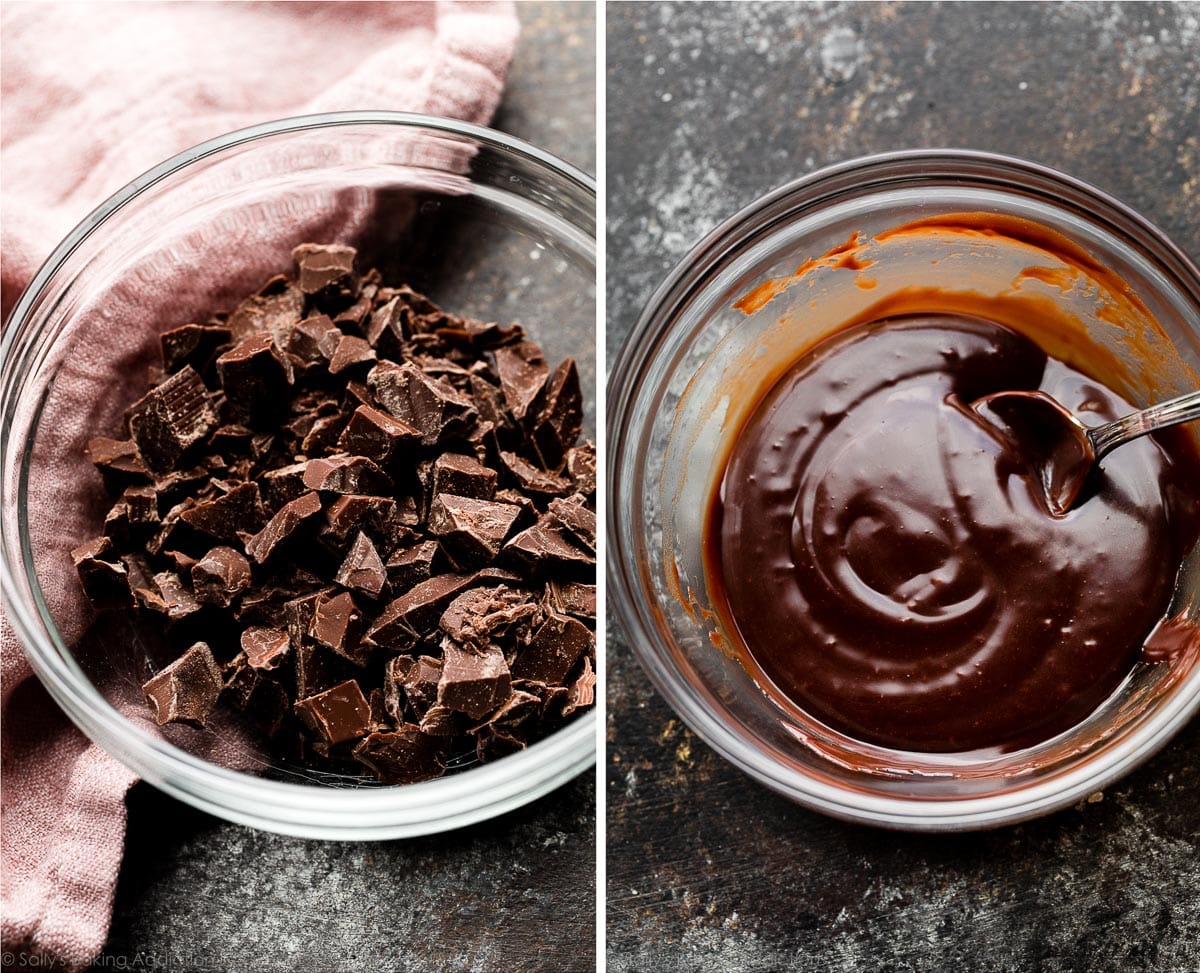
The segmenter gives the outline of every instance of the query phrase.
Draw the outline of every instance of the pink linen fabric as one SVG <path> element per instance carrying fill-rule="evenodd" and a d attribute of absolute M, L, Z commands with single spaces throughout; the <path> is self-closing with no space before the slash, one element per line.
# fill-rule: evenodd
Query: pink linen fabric
<path fill-rule="evenodd" d="M 321 111 L 376 109 L 416 111 L 486 124 L 497 106 L 518 30 L 512 3 L 441 3 L 4 3 L 0 185 L 0 241 L 3 315 L 6 320 L 21 291 L 60 239 L 90 210 L 131 179 L 184 148 L 236 128 L 272 119 Z M 0 906 L 4 951 L 36 955 L 57 969 L 80 969 L 92 961 L 105 942 L 124 841 L 126 792 L 134 776 L 71 726 L 32 674 L 11 629 L 0 615 L 0 689 L 3 775 L 0 790 Z M 80 491 L 70 485 L 36 491 L 37 503 L 66 510 L 30 511 L 48 537 L 63 518 L 92 516 Z M 56 383 L 55 396 L 89 399 L 96 379 L 84 365 Z M 48 602 L 78 599 L 61 571 L 46 585 Z M 131 366 L 144 354 L 144 335 L 113 334 L 110 340 L 128 342 Z M 338 213 L 322 212 L 307 229 L 320 233 Z"/>

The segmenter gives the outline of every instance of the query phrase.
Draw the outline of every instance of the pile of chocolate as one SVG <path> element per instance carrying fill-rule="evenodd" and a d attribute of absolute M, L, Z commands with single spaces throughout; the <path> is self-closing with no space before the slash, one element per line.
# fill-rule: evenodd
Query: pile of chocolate
<path fill-rule="evenodd" d="M 234 310 L 162 334 L 163 369 L 149 392 L 126 412 L 126 440 L 94 439 L 88 449 L 114 499 L 101 536 L 72 552 L 84 588 L 96 606 L 129 610 L 161 626 L 175 657 L 142 687 L 159 723 L 179 721 L 201 726 L 222 700 L 240 709 L 283 749 L 308 761 L 364 765 L 383 782 L 406 783 L 441 776 L 448 760 L 474 751 L 482 762 L 522 749 L 593 703 L 595 679 L 595 450 L 579 444 L 584 405 L 573 359 L 552 369 L 521 329 L 449 315 L 407 286 L 385 287 L 378 272 L 356 273 L 350 246 L 305 244 L 294 250 L 295 278 L 276 276 Z"/>

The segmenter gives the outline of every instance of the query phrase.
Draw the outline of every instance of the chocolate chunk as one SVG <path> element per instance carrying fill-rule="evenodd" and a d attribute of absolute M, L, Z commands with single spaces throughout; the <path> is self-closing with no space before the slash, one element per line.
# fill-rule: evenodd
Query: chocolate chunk
<path fill-rule="evenodd" d="M 127 485 L 145 482 L 151 477 L 138 452 L 136 444 L 131 440 L 117 440 L 104 437 L 96 437 L 88 441 L 87 452 L 90 460 L 102 474 L 106 485 L 112 492 L 118 492 Z"/>
<path fill-rule="evenodd" d="M 446 494 L 437 494 L 429 513 L 428 522 L 429 530 L 438 537 L 459 564 L 488 562 L 498 554 L 509 531 L 520 513 L 520 508 L 509 504 L 490 502 Z"/>
<path fill-rule="evenodd" d="M 536 524 L 517 534 L 504 546 L 503 551 L 516 562 L 525 566 L 530 571 L 541 572 L 594 564 L 595 558 L 569 541 L 556 518 L 544 517 Z"/>
<path fill-rule="evenodd" d="M 290 502 L 280 509 L 257 534 L 247 540 L 245 546 L 246 552 L 256 563 L 263 564 L 283 541 L 292 536 L 303 523 L 321 512 L 321 504 L 318 494 L 310 492 Z"/>
<path fill-rule="evenodd" d="M 443 659 L 427 656 L 396 656 L 387 663 L 384 674 L 384 698 L 389 712 L 397 722 L 403 722 L 405 712 L 419 720 L 437 700 L 437 692 L 443 669 Z"/>
<path fill-rule="evenodd" d="M 325 526 L 322 531 L 323 535 L 339 541 L 346 539 L 353 530 L 360 527 L 366 527 L 381 536 L 386 535 L 396 508 L 396 502 L 388 497 L 366 496 L 349 494 L 340 496 L 330 504 L 325 513 Z"/>
<path fill-rule="evenodd" d="M 212 549 L 190 569 L 194 594 L 199 603 L 228 607 L 237 595 L 244 591 L 250 586 L 252 578 L 250 564 L 242 554 L 230 547 L 220 546 Z"/>
<path fill-rule="evenodd" d="M 343 334 L 330 318 L 322 313 L 308 317 L 298 323 L 292 328 L 287 337 L 285 349 L 303 362 L 312 364 L 323 360 L 327 362 L 335 355 Z"/>
<path fill-rule="evenodd" d="M 547 601 L 552 611 L 594 621 L 596 617 L 596 586 L 572 582 L 563 582 L 552 580 L 547 583 Z"/>
<path fill-rule="evenodd" d="M 445 772 L 444 749 L 439 740 L 423 732 L 420 727 L 410 724 L 403 724 L 394 732 L 371 733 L 354 748 L 354 757 L 371 769 L 382 782 L 392 784 L 410 784 L 439 777 Z"/>
<path fill-rule="evenodd" d="M 257 532 L 263 526 L 265 515 L 261 502 L 258 485 L 252 482 L 240 484 L 228 492 L 213 499 L 199 503 L 181 512 L 179 516 L 187 524 L 220 540 L 231 542 L 238 541 L 241 534 Z"/>
<path fill-rule="evenodd" d="M 382 732 L 389 732 L 393 730 L 393 722 L 387 710 L 383 692 L 380 688 L 373 688 L 367 697 L 371 715 L 368 729 L 373 733 Z"/>
<path fill-rule="evenodd" d="M 256 334 L 265 334 L 278 344 L 300 320 L 303 310 L 303 294 L 283 276 L 277 276 L 272 278 L 255 294 L 242 303 L 229 317 L 227 324 L 236 343 Z"/>
<path fill-rule="evenodd" d="M 443 641 L 444 666 L 438 689 L 438 703 L 477 719 L 490 712 L 507 699 L 511 692 L 511 681 L 509 669 L 503 653 L 498 647 L 490 646 L 481 653 L 460 647 L 449 638 Z"/>
<path fill-rule="evenodd" d="M 289 358 L 277 348 L 271 335 L 263 333 L 249 336 L 218 358 L 216 363 L 217 371 L 231 414 L 252 426 L 278 415 L 286 406 L 288 397 L 287 390 L 294 378 L 293 367 Z"/>
<path fill-rule="evenodd" d="M 435 703 L 429 708 L 421 719 L 419 725 L 423 733 L 436 737 L 457 737 L 465 734 L 468 723 L 465 715 L 439 703 Z"/>
<path fill-rule="evenodd" d="M 538 399 L 549 374 L 549 367 L 538 346 L 527 340 L 498 348 L 494 354 L 503 394 L 513 416 L 519 421 L 525 418 L 526 414 Z"/>
<path fill-rule="evenodd" d="M 160 610 L 172 621 L 178 621 L 200 610 L 201 605 L 175 572 L 166 571 L 154 575 L 153 581 L 161 603 Z"/>
<path fill-rule="evenodd" d="M 534 428 L 534 443 L 545 464 L 554 466 L 562 462 L 568 450 L 573 447 L 582 429 L 583 421 L 583 402 L 577 369 L 574 359 L 567 358 L 555 370 L 548 384 L 545 402 Z"/>
<path fill-rule="evenodd" d="M 124 490 L 120 502 L 126 506 L 129 523 L 133 525 L 151 525 L 158 524 L 160 520 L 158 509 L 158 494 L 151 486 L 131 486 Z"/>
<path fill-rule="evenodd" d="M 163 366 L 168 375 L 187 365 L 202 373 L 206 372 L 222 346 L 227 345 L 232 340 L 232 332 L 228 327 L 188 324 L 165 332 L 161 336 Z"/>
<path fill-rule="evenodd" d="M 361 615 L 350 594 L 344 592 L 334 595 L 326 594 L 317 599 L 307 633 L 319 643 L 328 647 L 341 656 L 357 663 L 363 662 L 367 653 L 360 644 Z"/>
<path fill-rule="evenodd" d="M 290 644 L 288 632 L 284 629 L 262 626 L 251 626 L 243 631 L 240 640 L 240 644 L 249 665 L 255 669 L 262 670 L 276 669 L 288 654 Z"/>
<path fill-rule="evenodd" d="M 352 247 L 340 245 L 321 245 L 306 243 L 296 247 L 292 254 L 300 290 L 305 294 L 311 295 L 328 294 L 334 291 L 342 291 L 353 294 L 357 289 L 357 282 L 353 270 L 353 264 L 357 251 Z"/>
<path fill-rule="evenodd" d="M 357 682 L 353 678 L 322 692 L 295 703 L 295 711 L 302 721 L 327 744 L 336 744 L 361 737 L 369 733 L 370 708 Z"/>
<path fill-rule="evenodd" d="M 568 478 L 547 472 L 539 469 L 519 456 L 510 452 L 502 451 L 500 455 L 502 462 L 522 489 L 529 493 L 540 495 L 561 496 L 570 492 L 572 484 Z"/>
<path fill-rule="evenodd" d="M 583 670 L 570 686 L 567 700 L 561 714 L 566 717 L 571 715 L 578 710 L 593 705 L 595 697 L 594 691 L 597 680 L 596 675 L 593 671 L 590 659 L 584 655 L 583 662 Z"/>
<path fill-rule="evenodd" d="M 131 436 L 145 465 L 149 470 L 160 473 L 170 472 L 189 448 L 204 439 L 217 426 L 217 414 L 212 404 L 210 394 L 202 379 L 191 366 L 185 366 L 147 394 L 129 409 L 128 419 Z"/>
<path fill-rule="evenodd" d="M 370 539 L 360 530 L 334 579 L 341 585 L 364 593 L 374 597 L 378 596 L 387 580 L 387 573 L 379 556 Z"/>
<path fill-rule="evenodd" d="M 391 339 L 390 344 L 396 348 L 408 337 L 404 323 L 409 308 L 401 304 L 400 297 L 394 297 L 372 311 L 365 333 L 371 346 L 377 346 L 385 336 Z"/>
<path fill-rule="evenodd" d="M 364 324 L 371 312 L 372 306 L 372 295 L 369 288 L 363 288 L 358 298 L 352 305 L 338 313 L 334 319 L 334 323 L 340 328 L 365 332 L 366 328 Z"/>
<path fill-rule="evenodd" d="M 304 475 L 304 483 L 309 489 L 344 494 L 367 495 L 388 495 L 392 489 L 392 480 L 373 462 L 365 456 L 336 455 L 331 457 L 309 460 Z"/>
<path fill-rule="evenodd" d="M 549 511 L 569 533 L 573 541 L 583 548 L 594 554 L 596 549 L 596 514 L 579 503 L 555 499 L 549 502 Z"/>
<path fill-rule="evenodd" d="M 298 643 L 291 643 L 295 669 L 296 697 L 300 699 L 315 695 L 328 689 L 347 678 L 352 668 L 346 661 L 326 647 L 309 641 Z"/>
<path fill-rule="evenodd" d="M 403 443 L 419 441 L 421 433 L 410 426 L 375 408 L 364 405 L 355 410 L 338 441 L 338 448 L 347 453 L 364 456 L 386 467 Z"/>
<path fill-rule="evenodd" d="M 198 641 L 178 659 L 170 664 L 143 685 L 143 694 L 153 710 L 158 725 L 174 722 L 183 722 L 203 727 L 217 701 L 224 684 L 221 670 L 206 643 Z"/>
<path fill-rule="evenodd" d="M 71 557 L 79 576 L 82 587 L 89 598 L 97 607 L 121 606 L 129 604 L 131 599 L 126 565 L 107 559 L 116 556 L 112 542 L 108 537 L 99 537 L 71 550 Z"/>
<path fill-rule="evenodd" d="M 225 696 L 234 706 L 247 713 L 269 736 L 278 733 L 292 709 L 287 692 L 272 675 L 253 669 L 242 655 L 226 669 Z"/>
<path fill-rule="evenodd" d="M 463 646 L 481 651 L 492 641 L 504 635 L 518 623 L 534 615 L 538 610 L 528 593 L 503 586 L 472 589 L 456 597 L 441 616 L 439 625 L 455 642 Z"/>
<path fill-rule="evenodd" d="M 533 640 L 518 655 L 513 665 L 513 678 L 534 680 L 554 685 L 561 685 L 572 667 L 585 652 L 589 653 L 594 650 L 594 636 L 588 628 L 578 621 L 567 616 L 551 614 L 535 634 Z"/>
<path fill-rule="evenodd" d="M 495 494 L 498 474 L 472 457 L 453 453 L 444 453 L 435 460 L 432 467 L 432 494 L 444 493 L 481 500 L 492 500 Z"/>
<path fill-rule="evenodd" d="M 404 591 L 428 580 L 431 576 L 433 562 L 439 551 L 439 545 L 434 541 L 426 541 L 414 546 L 397 550 L 387 562 L 387 571 L 393 590 Z"/>
<path fill-rule="evenodd" d="M 376 354 L 373 348 L 362 338 L 350 335 L 343 335 L 329 360 L 329 373 L 334 376 L 352 367 L 376 360 Z"/>
<path fill-rule="evenodd" d="M 307 492 L 307 488 L 304 483 L 304 475 L 308 462 L 299 462 L 265 472 L 259 480 L 266 505 L 271 511 L 277 511 L 283 506 Z"/>
<path fill-rule="evenodd" d="M 586 496 L 593 496 L 596 491 L 596 456 L 594 444 L 586 443 L 584 445 L 567 450 L 566 469 L 573 482 L 575 491 Z"/>
<path fill-rule="evenodd" d="M 521 726 L 540 709 L 541 700 L 535 695 L 517 689 L 485 722 L 471 729 L 476 736 L 477 756 L 481 762 L 488 762 L 524 749 L 527 745 L 525 729 Z"/>
<path fill-rule="evenodd" d="M 418 584 L 388 604 L 380 614 L 368 633 L 369 638 L 377 644 L 402 651 L 416 643 L 421 635 L 431 631 L 450 601 L 474 582 L 476 576 L 457 574 L 442 574 Z"/>
<path fill-rule="evenodd" d="M 388 362 L 380 362 L 368 375 L 367 382 L 379 403 L 388 413 L 420 432 L 422 445 L 433 446 L 448 436 L 468 429 L 478 417 L 477 409 L 470 399 L 442 380 L 432 378 L 410 363 L 398 366 Z"/>

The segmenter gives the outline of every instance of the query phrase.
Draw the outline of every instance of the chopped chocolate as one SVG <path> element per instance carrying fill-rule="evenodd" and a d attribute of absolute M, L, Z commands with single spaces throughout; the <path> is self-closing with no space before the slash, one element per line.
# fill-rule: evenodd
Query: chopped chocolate
<path fill-rule="evenodd" d="M 228 607 L 236 597 L 250 586 L 252 579 L 250 564 L 242 554 L 231 547 L 221 546 L 212 549 L 191 567 L 192 586 L 196 598 L 200 603 Z"/>
<path fill-rule="evenodd" d="M 221 670 L 206 643 L 198 641 L 178 659 L 167 666 L 143 685 L 143 694 L 153 710 L 157 724 L 162 725 L 173 722 L 183 722 L 203 727 L 219 696 L 224 684 Z"/>
<path fill-rule="evenodd" d="M 481 500 L 492 500 L 495 496 L 498 474 L 472 457 L 453 453 L 444 453 L 435 460 L 432 467 L 432 494 L 444 493 Z"/>
<path fill-rule="evenodd" d="M 555 499 L 549 502 L 549 511 L 570 534 L 573 541 L 594 554 L 596 549 L 596 514 L 580 503 Z"/>
<path fill-rule="evenodd" d="M 488 562 L 497 555 L 520 512 L 520 508 L 513 505 L 479 500 L 444 493 L 436 495 L 428 517 L 428 529 L 437 536 L 460 565 Z"/>
<path fill-rule="evenodd" d="M 446 436 L 464 431 L 478 418 L 478 412 L 471 400 L 443 380 L 430 377 L 410 362 L 399 366 L 389 362 L 382 362 L 373 368 L 367 378 L 367 382 L 379 403 L 388 413 L 420 432 L 422 446 L 435 446 Z"/>
<path fill-rule="evenodd" d="M 426 541 L 413 546 L 397 550 L 387 562 L 387 574 L 393 590 L 407 590 L 431 578 L 433 562 L 439 551 L 439 545 L 434 541 Z"/>
<path fill-rule="evenodd" d="M 189 525 L 222 541 L 235 542 L 244 534 L 252 534 L 262 528 L 265 518 L 258 485 L 252 482 L 239 484 L 227 493 L 197 504 L 181 512 L 178 516 Z"/>
<path fill-rule="evenodd" d="M 251 626 L 242 632 L 240 643 L 248 664 L 255 669 L 264 670 L 276 669 L 287 655 L 290 645 L 289 636 L 287 630 L 263 626 Z"/>
<path fill-rule="evenodd" d="M 129 431 L 148 470 L 163 473 L 170 472 L 189 448 L 202 440 L 216 427 L 218 419 L 207 388 L 197 372 L 190 366 L 185 366 L 148 393 L 130 408 L 128 415 Z"/>
<path fill-rule="evenodd" d="M 477 719 L 491 711 L 507 699 L 511 691 L 510 671 L 503 653 L 498 647 L 490 646 L 481 652 L 463 648 L 450 639 L 444 639 L 443 644 L 444 667 L 438 688 L 438 703 Z"/>
<path fill-rule="evenodd" d="M 336 744 L 361 737 L 368 734 L 371 714 L 369 706 L 357 682 L 351 678 L 323 692 L 295 703 L 295 712 L 313 732 L 319 734 L 322 741 L 328 744 Z"/>
<path fill-rule="evenodd" d="M 402 444 L 417 441 L 422 437 L 419 431 L 383 412 L 370 406 L 362 405 L 355 410 L 336 445 L 346 453 L 364 456 L 383 466 L 388 465 Z"/>
<path fill-rule="evenodd" d="M 292 536 L 303 523 L 319 514 L 321 510 L 320 498 L 316 492 L 310 492 L 290 502 L 280 509 L 259 532 L 246 541 L 245 548 L 248 555 L 257 563 L 263 564 L 283 541 Z"/>
<path fill-rule="evenodd" d="M 109 560 L 104 556 L 115 554 L 112 542 L 109 537 L 99 537 L 73 549 L 71 555 L 83 588 L 90 600 L 98 607 L 122 606 L 130 603 L 130 591 L 126 566 L 122 563 Z"/>
<path fill-rule="evenodd" d="M 191 324 L 187 324 L 163 333 L 161 337 L 163 368 L 169 375 L 186 365 L 190 366 L 200 373 L 206 373 L 220 349 L 231 342 L 232 332 L 228 327 Z"/>
<path fill-rule="evenodd" d="M 531 494 L 557 496 L 563 496 L 571 491 L 571 481 L 567 478 L 539 469 L 514 453 L 503 451 L 499 454 L 503 463 L 521 489 Z"/>
<path fill-rule="evenodd" d="M 518 656 L 513 666 L 513 678 L 534 680 L 553 685 L 561 685 L 572 667 L 583 653 L 594 650 L 594 635 L 588 628 L 574 618 L 552 613 L 538 630 L 530 643 Z"/>
<path fill-rule="evenodd" d="M 583 402 L 577 369 L 574 359 L 567 358 L 556 368 L 548 384 L 545 402 L 534 429 L 534 443 L 544 462 L 552 466 L 561 463 L 569 449 L 574 446 L 582 430 L 583 422 Z"/>
<path fill-rule="evenodd" d="M 343 290 L 351 293 L 357 291 L 357 282 L 353 267 L 356 251 L 352 247 L 340 245 L 321 245 L 306 243 L 294 248 L 292 255 L 296 270 L 300 290 L 307 295 L 317 295 L 337 290 Z"/>
<path fill-rule="evenodd" d="M 387 580 L 387 572 L 373 544 L 366 534 L 360 531 L 335 576 L 335 580 L 340 584 L 374 597 L 378 596 Z"/>
<path fill-rule="evenodd" d="M 518 420 L 524 419 L 531 406 L 536 402 L 549 374 L 549 368 L 539 346 L 529 341 L 522 341 L 518 343 L 497 348 L 494 353 L 502 391 L 511 413 Z"/>
<path fill-rule="evenodd" d="M 161 335 L 163 367 L 151 370 L 151 389 L 126 413 L 127 440 L 93 439 L 88 450 L 110 493 L 102 536 L 72 552 L 81 584 L 94 603 L 135 611 L 171 647 L 193 646 L 146 685 L 158 717 L 202 723 L 219 697 L 271 736 L 281 760 L 318 760 L 344 774 L 358 767 L 390 783 L 427 779 L 454 767 L 504 756 L 549 733 L 594 700 L 595 448 L 575 444 L 584 420 L 578 370 L 570 359 L 553 370 L 519 325 L 504 326 L 448 314 L 407 286 L 387 287 L 376 270 L 357 276 L 351 247 L 306 244 L 292 252 L 296 278 L 277 274 L 228 313 L 219 310 Z M 221 670 L 208 646 L 231 660 Z"/>
<path fill-rule="evenodd" d="M 368 767 L 382 782 L 390 784 L 409 784 L 440 777 L 445 772 L 444 747 L 439 740 L 423 732 L 419 726 L 404 723 L 394 732 L 372 732 L 353 749 L 354 757 Z"/>
<path fill-rule="evenodd" d="M 365 456 L 352 456 L 343 454 L 309 461 L 304 474 L 304 483 L 309 489 L 344 494 L 389 495 L 392 489 L 392 481 L 377 465 Z"/>

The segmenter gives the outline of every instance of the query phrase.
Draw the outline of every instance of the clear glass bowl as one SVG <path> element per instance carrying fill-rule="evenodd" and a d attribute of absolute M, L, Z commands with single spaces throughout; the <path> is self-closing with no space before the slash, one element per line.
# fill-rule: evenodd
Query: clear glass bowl
<path fill-rule="evenodd" d="M 1001 756 L 907 753 L 853 742 L 758 688 L 766 683 L 736 658 L 736 634 L 724 631 L 708 600 L 701 553 L 704 512 L 720 475 L 724 443 L 781 365 L 856 314 L 910 286 L 1010 297 L 1035 248 L 983 234 L 878 234 L 911 221 L 947 214 L 981 212 L 1021 218 L 1057 233 L 1079 246 L 1129 287 L 1117 295 L 1089 286 L 1062 287 L 1062 275 L 1077 272 L 1044 254 L 1033 262 L 1044 268 L 1016 296 L 1050 301 L 1111 355 L 1117 390 L 1141 405 L 1200 386 L 1200 270 L 1156 228 L 1118 201 L 1077 180 L 1028 162 L 970 151 L 915 151 L 868 157 L 829 168 L 773 192 L 730 219 L 695 247 L 654 294 L 616 360 L 608 383 L 608 592 L 639 660 L 667 701 L 693 730 L 727 759 L 779 793 L 814 809 L 848 820 L 908 830 L 947 831 L 997 826 L 1045 814 L 1097 791 L 1153 753 L 1200 708 L 1200 670 L 1194 650 L 1167 664 L 1140 665 L 1086 723 L 1036 747 Z M 849 273 L 834 260 L 821 261 L 787 289 L 766 285 L 845 242 L 857 231 L 870 271 Z M 1190 552 L 1172 609 L 1200 621 L 1200 551 Z M 733 308 L 735 302 L 763 285 L 778 295 L 750 315 Z M 1100 300 L 1114 300 L 1123 314 L 1094 315 Z M 1070 356 L 1070 334 L 1054 352 Z"/>
<path fill-rule="evenodd" d="M 90 738 L 154 785 L 199 808 L 233 821 L 298 836 L 362 840 L 428 834 L 486 819 L 531 801 L 594 765 L 597 718 L 593 710 L 520 753 L 420 784 L 386 787 L 355 778 L 316 775 L 272 760 L 240 737 L 179 727 L 156 728 L 137 698 L 146 663 L 136 632 L 99 628 L 81 640 L 82 597 L 66 552 L 101 529 L 101 488 L 83 453 L 87 437 L 114 432 L 158 352 L 157 334 L 215 306 L 227 306 L 270 274 L 290 269 L 290 248 L 305 239 L 354 243 L 363 263 L 408 282 L 451 311 L 500 321 L 521 320 L 553 361 L 574 354 L 587 400 L 594 403 L 595 187 L 590 177 L 534 147 L 492 130 L 440 118 L 387 112 L 353 112 L 287 119 L 234 132 L 183 152 L 127 185 L 91 214 L 56 248 L 20 299 L 4 332 L 1 404 L 3 420 L 3 588 L 7 613 L 38 676 L 65 712 Z M 86 415 L 54 408 L 66 384 L 132 375 L 127 387 L 100 386 Z M 30 489 L 55 489 L 54 505 L 72 513 L 72 529 L 57 531 L 30 517 Z"/>

